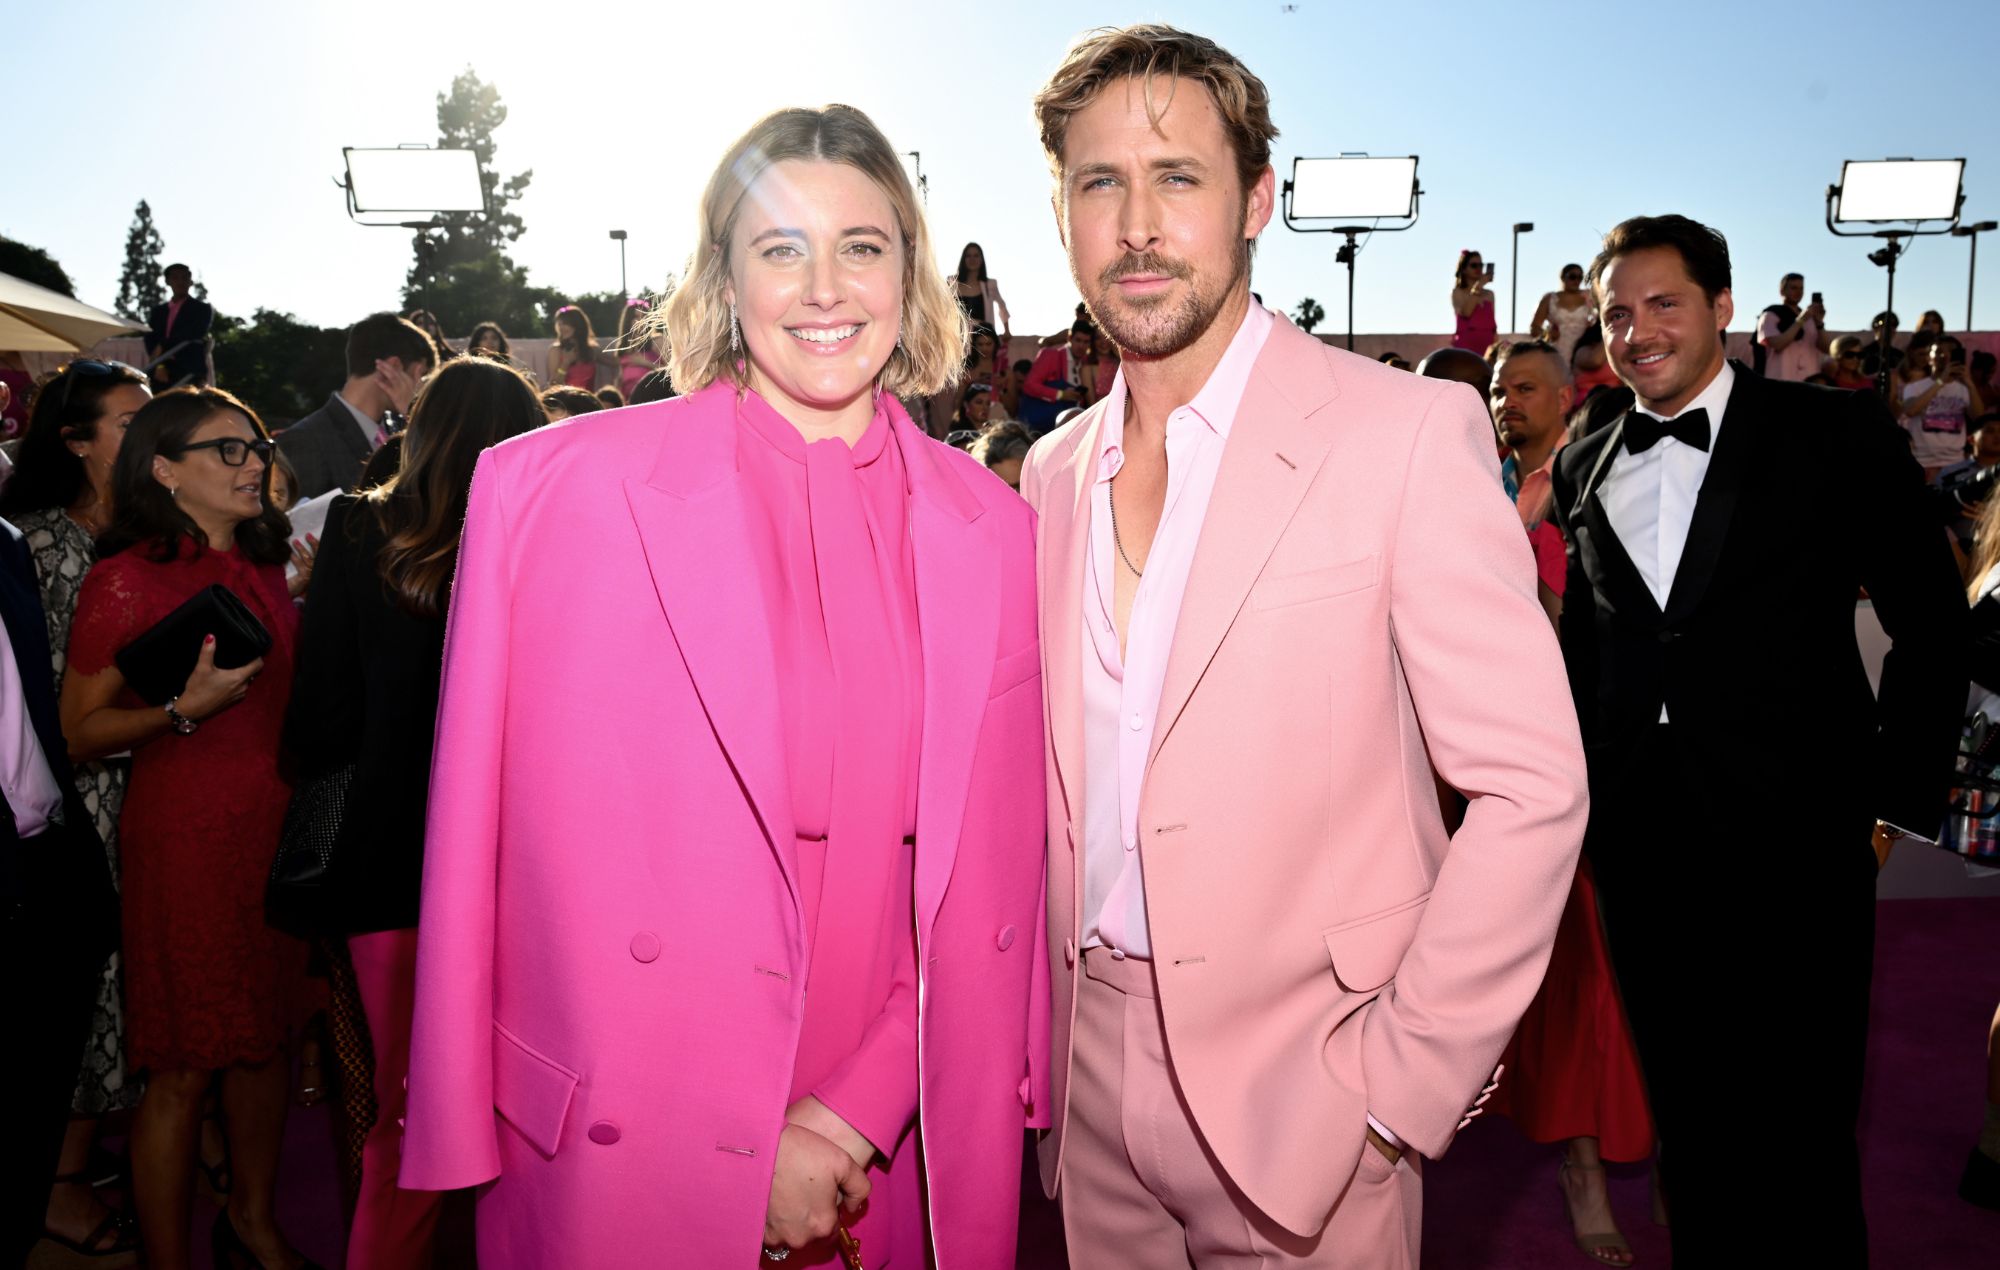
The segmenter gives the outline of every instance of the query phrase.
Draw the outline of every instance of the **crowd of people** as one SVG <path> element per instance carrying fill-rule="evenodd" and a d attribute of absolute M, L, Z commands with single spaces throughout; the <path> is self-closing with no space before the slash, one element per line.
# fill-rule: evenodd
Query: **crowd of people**
<path fill-rule="evenodd" d="M 184 265 L 169 271 L 152 372 L 81 357 L 39 383 L 0 495 L 0 849 L 26 1014 L 1 1260 L 43 1238 L 94 1264 L 189 1265 L 193 1195 L 212 1197 L 218 1266 L 306 1267 L 276 1218 L 279 1142 L 293 1101 L 333 1101 L 352 1268 L 430 1266 L 447 1192 L 476 1187 L 480 1264 L 528 1267 L 776 1262 L 1012 1267 L 1024 1128 L 1079 1266 L 1416 1264 L 1424 1164 L 1488 1109 L 1561 1151 L 1561 1196 L 1583 1257 L 1629 1266 L 1604 1163 L 1656 1159 L 1654 1205 L 1687 1265 L 1733 1263 L 1751 1214 L 1808 1214 L 1786 1254 L 1863 1265 L 1859 1111 L 1875 872 L 1898 839 L 1937 839 L 1962 718 L 2000 679 L 1974 651 L 2000 640 L 2000 427 L 1992 358 L 1926 320 L 1836 339 L 1796 273 L 1756 320 L 1751 364 L 1722 355 L 1735 304 L 1723 236 L 1680 216 L 1633 218 L 1537 303 L 1526 338 L 1501 339 L 1481 253 L 1459 254 L 1452 343 L 1420 360 L 1349 358 L 1268 311 L 1249 289 L 1249 246 L 1273 213 L 1269 101 L 1250 69 L 1202 36 L 1139 25 L 1081 41 L 1035 102 L 1082 300 L 1070 325 L 1015 360 L 1010 312 L 978 242 L 942 269 L 894 146 L 854 108 L 778 110 L 721 155 L 700 202 L 701 247 L 660 312 L 631 301 L 607 344 L 577 306 L 557 310 L 545 364 L 523 368 L 492 321 L 455 347 L 429 312 L 371 314 L 347 332 L 343 382 L 275 436 L 251 404 L 214 385 Z M 1895 644 L 1879 701 L 1860 691 L 1853 599 L 1864 588 Z M 1790 501 L 1736 494 L 1778 476 L 1821 493 L 1825 554 L 1798 557 Z M 2000 1065 L 1962 1188 L 2000 1208 Z M 1799 1153 L 1750 1195 L 1726 1142 L 1750 1136 Z M 1803 841 L 1814 859 L 1697 850 L 1723 826 L 1737 842 Z M 1123 176 L 1185 169 L 1189 188 L 1164 201 Z M 1744 657 L 1744 640 L 1784 640 L 1784 658 Z"/>

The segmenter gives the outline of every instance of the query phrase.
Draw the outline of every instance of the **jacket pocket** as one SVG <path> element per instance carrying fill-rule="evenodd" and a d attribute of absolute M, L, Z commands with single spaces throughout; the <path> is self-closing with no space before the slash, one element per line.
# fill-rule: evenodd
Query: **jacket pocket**
<path fill-rule="evenodd" d="M 546 1158 L 555 1155 L 573 1096 L 580 1074 L 543 1055 L 497 1021 L 493 1025 L 494 1100 L 495 1110 Z"/>
<path fill-rule="evenodd" d="M 1335 975 L 1341 986 L 1352 992 L 1371 992 L 1392 981 L 1415 934 L 1429 897 L 1429 892 L 1398 905 L 1324 930 L 1323 935 Z"/>
<path fill-rule="evenodd" d="M 1026 682 L 1038 674 L 1041 667 L 1038 644 L 1032 644 L 1023 650 L 997 658 L 989 698 L 996 697 Z"/>
<path fill-rule="evenodd" d="M 1320 569 L 1262 579 L 1252 591 L 1251 602 L 1256 609 L 1274 609 L 1326 599 L 1372 587 L 1378 580 L 1379 554 L 1369 555 Z"/>

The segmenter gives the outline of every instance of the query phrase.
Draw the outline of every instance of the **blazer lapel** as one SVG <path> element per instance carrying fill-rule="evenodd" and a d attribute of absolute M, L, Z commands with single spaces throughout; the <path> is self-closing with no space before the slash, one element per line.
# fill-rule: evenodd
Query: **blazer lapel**
<path fill-rule="evenodd" d="M 1000 589 L 972 562 L 998 557 L 993 521 L 982 519 L 983 505 L 898 406 L 889 409 L 903 453 L 911 491 L 910 523 L 913 545 L 924 694 L 918 777 L 917 838 L 914 885 L 920 947 L 928 947 L 930 930 L 954 868 L 979 735 L 992 682 L 1000 620 Z"/>
<path fill-rule="evenodd" d="M 646 478 L 625 480 L 625 492 L 659 601 L 678 648 L 719 741 L 751 801 L 796 902 L 798 890 L 789 786 L 785 767 L 778 685 L 761 576 L 770 564 L 757 558 L 748 530 L 744 496 L 735 458 L 734 389 L 724 384 L 709 394 L 701 410 L 687 409 L 664 431 L 657 461 Z"/>
<path fill-rule="evenodd" d="M 1682 620 L 1696 607 L 1711 580 L 1751 465 L 1750 459 L 1758 439 L 1755 429 L 1756 395 L 1759 380 L 1747 368 L 1739 368 L 1723 417 L 1729 426 L 1716 431 L 1713 451 L 1696 502 L 1684 548 L 1669 594 L 1665 616 L 1670 622 Z"/>
<path fill-rule="evenodd" d="M 1098 406 L 1074 432 L 1071 451 L 1048 482 L 1038 540 L 1038 578 L 1041 588 L 1041 645 L 1046 674 L 1047 725 L 1056 757 L 1057 778 L 1070 822 L 1080 820 L 1084 739 L 1082 677 L 1082 618 L 1092 498 L 1096 477 L 1096 462 L 1105 410 Z"/>
<path fill-rule="evenodd" d="M 1170 650 L 1148 762 L 1149 768 L 1330 451 L 1331 429 L 1309 423 L 1311 416 L 1338 395 L 1331 369 L 1320 356 L 1299 361 L 1299 374 L 1278 375 L 1286 369 L 1288 325 L 1275 326 L 1246 386 L 1228 437 L 1197 546 Z"/>

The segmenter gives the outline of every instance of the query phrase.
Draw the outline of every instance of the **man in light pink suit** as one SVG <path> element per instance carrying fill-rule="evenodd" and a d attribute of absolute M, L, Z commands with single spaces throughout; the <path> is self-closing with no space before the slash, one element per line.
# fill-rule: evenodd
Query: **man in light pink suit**
<path fill-rule="evenodd" d="M 1061 1199 L 1073 1266 L 1416 1266 L 1423 1168 L 1479 1110 L 1504 1043 L 1541 981 L 1587 817 L 1583 753 L 1556 641 L 1536 597 L 1534 565 L 1499 481 L 1490 425 L 1474 394 L 1332 350 L 1251 301 L 1250 250 L 1274 210 L 1264 85 L 1212 41 L 1158 26 L 1095 33 L 1076 47 L 1037 100 L 1060 228 L 1080 292 L 1125 359 L 1107 399 L 1034 447 L 1021 488 L 1040 514 L 1037 559 L 1049 724 L 1049 939 L 1054 975 L 1053 1127 L 1040 1146 L 1043 1184 Z M 1471 799 L 1462 829 L 1446 835 L 1432 772 Z"/>

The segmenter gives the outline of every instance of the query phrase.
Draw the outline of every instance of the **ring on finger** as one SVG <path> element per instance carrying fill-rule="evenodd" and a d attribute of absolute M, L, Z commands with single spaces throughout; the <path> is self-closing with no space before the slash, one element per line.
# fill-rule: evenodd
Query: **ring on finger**
<path fill-rule="evenodd" d="M 791 1255 L 792 1249 L 788 1246 L 782 1245 L 774 1247 L 767 1245 L 763 1249 L 763 1255 L 766 1260 L 773 1262 L 781 1262 L 785 1260 Z"/>

